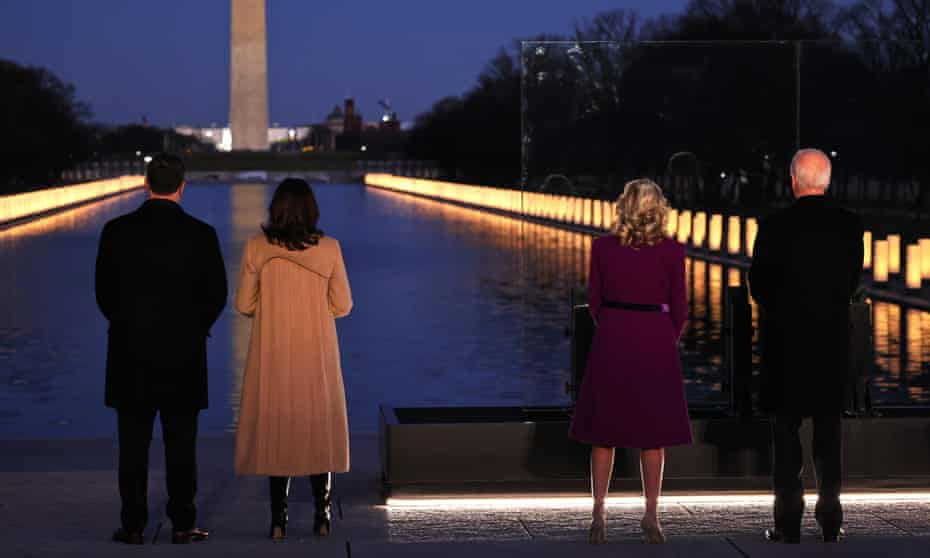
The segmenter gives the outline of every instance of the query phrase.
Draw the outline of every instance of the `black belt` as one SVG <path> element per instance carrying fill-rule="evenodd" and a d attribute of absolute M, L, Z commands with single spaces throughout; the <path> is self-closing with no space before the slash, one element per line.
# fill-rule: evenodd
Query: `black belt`
<path fill-rule="evenodd" d="M 648 304 L 628 303 L 609 300 L 602 300 L 602 306 L 609 308 L 645 312 L 669 312 L 668 304 Z"/>

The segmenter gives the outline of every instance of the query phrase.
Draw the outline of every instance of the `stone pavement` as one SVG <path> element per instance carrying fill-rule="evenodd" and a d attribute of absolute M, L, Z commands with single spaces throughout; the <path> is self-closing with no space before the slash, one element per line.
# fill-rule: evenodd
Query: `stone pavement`
<path fill-rule="evenodd" d="M 681 505 L 670 496 L 660 512 L 670 542 L 662 546 L 646 546 L 639 541 L 638 524 L 641 507 L 620 505 L 610 509 L 609 544 L 593 548 L 585 543 L 588 513 L 585 508 L 553 509 L 499 508 L 458 510 L 385 507 L 380 490 L 376 436 L 353 434 L 353 472 L 337 478 L 334 535 L 325 539 L 311 538 L 312 504 L 307 481 L 295 483 L 290 512 L 289 539 L 281 544 L 267 540 L 267 480 L 259 478 L 237 478 L 231 472 L 233 446 L 230 438 L 201 440 L 200 448 L 199 524 L 213 530 L 213 540 L 189 547 L 169 545 L 170 524 L 164 516 L 164 479 L 160 445 L 153 446 L 150 485 L 150 522 L 144 547 L 128 547 L 107 541 L 110 533 L 117 526 L 119 505 L 115 479 L 115 445 L 111 440 L 34 442 L 0 441 L 0 556 L 7 558 L 34 556 L 197 556 L 230 558 L 239 556 L 398 557 L 494 557 L 615 556 L 671 557 L 886 556 L 891 557 L 930 556 L 930 501 L 893 504 L 857 503 L 847 505 L 847 538 L 840 545 L 819 544 L 812 513 L 806 514 L 804 539 L 800 546 L 774 545 L 761 540 L 760 533 L 768 524 L 771 511 L 763 504 Z"/>

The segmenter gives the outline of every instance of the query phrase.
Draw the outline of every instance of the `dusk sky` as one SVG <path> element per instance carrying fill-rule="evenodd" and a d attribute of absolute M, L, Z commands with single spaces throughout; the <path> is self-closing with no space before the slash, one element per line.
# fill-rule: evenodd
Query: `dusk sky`
<path fill-rule="evenodd" d="M 402 0 L 391 2 L 380 0 L 268 0 L 269 76 L 271 120 L 287 126 L 319 121 L 348 94 L 354 97 L 367 120 L 378 116 L 377 100 L 389 97 L 402 120 L 410 120 L 444 96 L 461 94 L 474 84 L 481 67 L 503 46 L 540 33 L 568 33 L 574 21 L 611 9 L 635 9 L 644 17 L 681 11 L 687 0 Z M 229 0 L 4 0 L 0 6 L 0 58 L 31 66 L 43 66 L 76 87 L 78 98 L 92 105 L 96 121 L 111 123 L 141 122 L 142 114 L 159 126 L 226 124 L 229 110 Z"/>

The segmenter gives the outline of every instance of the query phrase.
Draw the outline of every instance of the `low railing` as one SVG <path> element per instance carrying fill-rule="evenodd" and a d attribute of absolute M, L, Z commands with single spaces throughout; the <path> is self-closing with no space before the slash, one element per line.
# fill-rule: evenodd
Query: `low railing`
<path fill-rule="evenodd" d="M 0 227 L 6 226 L 44 214 L 95 201 L 143 187 L 144 177 L 140 175 L 126 175 L 121 177 L 52 188 L 7 196 L 0 196 Z"/>

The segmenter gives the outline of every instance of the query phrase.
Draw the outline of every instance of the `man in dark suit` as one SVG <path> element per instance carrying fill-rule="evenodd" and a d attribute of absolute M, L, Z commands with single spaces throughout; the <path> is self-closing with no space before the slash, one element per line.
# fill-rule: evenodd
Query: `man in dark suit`
<path fill-rule="evenodd" d="M 147 165 L 145 186 L 150 198 L 137 210 L 108 222 L 103 228 L 96 265 L 96 297 L 99 308 L 109 323 L 105 400 L 106 406 L 117 409 L 119 448 L 119 486 L 122 503 L 121 526 L 112 537 L 119 542 L 142 545 L 147 515 L 148 456 L 155 414 L 160 414 L 165 449 L 168 502 L 167 513 L 173 523 L 173 543 L 186 543 L 207 539 L 207 531 L 195 528 L 196 458 L 196 437 L 199 411 L 207 407 L 206 337 L 227 302 L 227 285 L 224 264 L 215 229 L 185 213 L 179 204 L 184 188 L 184 167 L 180 158 L 162 153 Z"/>
<path fill-rule="evenodd" d="M 819 494 L 815 514 L 825 542 L 838 541 L 843 518 L 839 497 L 841 488 L 841 423 L 850 347 L 849 303 L 857 288 L 863 264 L 863 226 L 858 216 L 839 208 L 824 196 L 830 183 L 831 162 L 821 150 L 806 149 L 797 152 L 791 164 L 792 187 L 797 201 L 790 207 L 763 220 L 758 231 L 749 279 L 752 296 L 763 309 L 761 406 L 771 415 L 774 459 L 773 480 L 775 494 L 774 529 L 766 530 L 767 539 L 788 542 L 799 542 L 801 521 L 804 509 L 802 477 L 803 466 L 799 430 L 803 417 L 813 417 L 813 454 Z"/>

